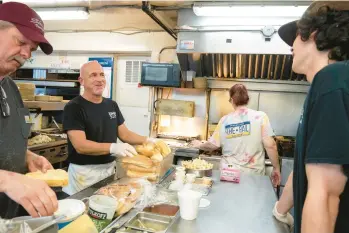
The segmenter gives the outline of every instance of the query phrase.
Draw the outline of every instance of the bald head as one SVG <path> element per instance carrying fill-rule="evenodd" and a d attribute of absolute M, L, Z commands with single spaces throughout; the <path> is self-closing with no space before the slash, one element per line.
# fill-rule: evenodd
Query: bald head
<path fill-rule="evenodd" d="M 86 78 L 90 76 L 92 72 L 103 72 L 103 69 L 101 65 L 96 61 L 91 61 L 82 65 L 82 67 L 80 69 L 80 77 L 82 78 Z"/>
<path fill-rule="evenodd" d="M 83 86 L 85 91 L 83 92 L 88 95 L 99 96 L 101 97 L 103 93 L 106 83 L 104 72 L 104 71 L 101 65 L 96 61 L 92 61 L 87 63 L 86 63 L 81 67 L 80 72 L 80 81 Z"/>

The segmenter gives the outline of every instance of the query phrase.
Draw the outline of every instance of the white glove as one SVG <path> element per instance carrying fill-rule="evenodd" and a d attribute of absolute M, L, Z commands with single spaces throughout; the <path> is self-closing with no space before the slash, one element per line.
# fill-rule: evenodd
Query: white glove
<path fill-rule="evenodd" d="M 274 216 L 277 220 L 286 224 L 290 227 L 292 228 L 294 225 L 294 219 L 290 213 L 284 214 L 282 214 L 278 213 L 277 208 L 276 208 L 278 203 L 277 201 L 272 212 Z"/>
<path fill-rule="evenodd" d="M 157 140 L 158 139 L 153 138 L 149 138 L 149 136 L 146 140 L 147 143 L 155 144 Z"/>
<path fill-rule="evenodd" d="M 132 156 L 137 155 L 137 153 L 134 147 L 126 143 L 112 143 L 110 147 L 110 153 L 113 155 L 126 157 L 124 156 L 134 157 Z"/>

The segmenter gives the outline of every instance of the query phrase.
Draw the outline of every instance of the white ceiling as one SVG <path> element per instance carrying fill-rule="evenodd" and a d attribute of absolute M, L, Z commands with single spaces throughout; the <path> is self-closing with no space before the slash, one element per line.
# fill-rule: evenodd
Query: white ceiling
<path fill-rule="evenodd" d="M 155 31 L 163 29 L 157 24 L 145 13 L 140 8 L 143 2 L 138 0 L 130 1 L 124 1 L 84 0 L 15 0 L 15 1 L 24 3 L 34 8 L 47 7 L 60 7 L 77 6 L 88 7 L 90 14 L 88 20 L 52 21 L 45 21 L 45 30 L 50 31 L 148 31 L 146 30 Z M 174 11 L 155 11 L 156 15 L 170 27 L 173 28 L 177 25 L 177 11 L 173 10 Z M 190 7 L 194 1 L 188 1 L 179 0 L 175 1 L 149 1 L 151 5 L 155 6 L 172 7 Z M 268 2 L 294 2 L 296 1 L 282 0 L 268 0 Z M 241 0 L 238 2 L 257 2 L 254 0 Z M 297 2 L 310 1 L 308 0 L 298 0 Z M 5 0 L 3 2 L 13 1 L 11 0 Z"/>

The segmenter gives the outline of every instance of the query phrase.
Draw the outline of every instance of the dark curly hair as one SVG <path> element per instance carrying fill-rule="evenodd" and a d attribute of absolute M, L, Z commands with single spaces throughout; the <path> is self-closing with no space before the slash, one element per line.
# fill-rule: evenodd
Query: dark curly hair
<path fill-rule="evenodd" d="M 315 11 L 310 10 L 309 12 L 306 12 L 298 22 L 298 33 L 301 37 L 302 41 L 307 41 L 310 37 L 313 32 L 315 32 L 315 35 L 314 39 L 318 50 L 321 51 L 329 50 L 329 59 L 338 61 L 349 60 L 349 11 L 340 11 L 332 8 L 328 6 L 322 6 Z"/>

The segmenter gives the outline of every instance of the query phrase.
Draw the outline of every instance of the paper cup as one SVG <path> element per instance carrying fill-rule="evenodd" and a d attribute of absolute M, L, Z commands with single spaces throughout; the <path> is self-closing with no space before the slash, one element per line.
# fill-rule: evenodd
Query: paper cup
<path fill-rule="evenodd" d="M 195 174 L 186 174 L 186 182 L 191 184 L 195 182 L 196 176 Z"/>
<path fill-rule="evenodd" d="M 111 197 L 106 196 L 102 195 L 94 195 L 89 198 L 89 205 L 88 214 L 91 218 L 95 225 L 98 231 L 102 231 L 105 227 L 109 225 L 113 218 L 116 211 L 117 205 L 117 200 Z"/>
<path fill-rule="evenodd" d="M 190 190 L 184 190 L 178 193 L 178 194 L 180 209 L 180 216 L 185 220 L 193 220 L 197 218 L 198 211 L 201 197 L 202 197 L 202 194 L 198 192 Z"/>

